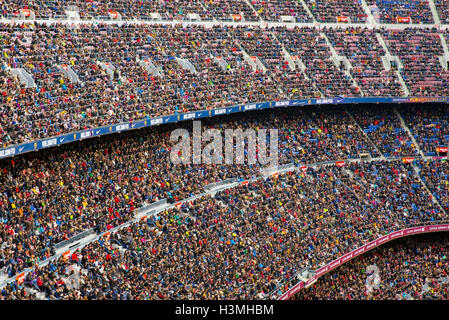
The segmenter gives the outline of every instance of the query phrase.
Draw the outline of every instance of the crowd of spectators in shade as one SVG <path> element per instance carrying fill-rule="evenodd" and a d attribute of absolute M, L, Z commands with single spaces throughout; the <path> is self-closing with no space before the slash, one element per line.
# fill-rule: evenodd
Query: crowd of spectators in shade
<path fill-rule="evenodd" d="M 208 196 L 186 203 L 180 207 L 167 210 L 131 225 L 91 243 L 67 257 L 54 261 L 43 267 L 36 267 L 27 276 L 24 283 L 13 282 L 2 289 L 2 299 L 22 298 L 26 291 L 31 299 L 35 293 L 50 299 L 230 299 L 237 298 L 258 299 L 277 296 L 297 281 L 296 274 L 306 267 L 315 269 L 360 246 L 389 232 L 413 225 L 436 223 L 446 216 L 431 200 L 427 192 L 416 177 L 412 175 L 410 166 L 396 162 L 355 163 L 343 169 L 333 165 L 288 172 L 276 178 L 259 179 L 244 185 L 218 192 L 213 198 Z"/>
<path fill-rule="evenodd" d="M 370 108 L 356 107 L 353 113 L 354 118 L 371 140 L 374 141 L 384 156 L 389 157 L 412 156 L 418 155 L 418 151 L 411 138 L 404 127 L 402 125 L 399 118 L 391 108 L 386 108 L 383 106 L 377 105 Z"/>
<path fill-rule="evenodd" d="M 449 110 L 447 106 L 443 105 L 436 105 L 431 108 L 419 108 L 416 106 L 409 106 L 400 108 L 401 115 L 404 119 L 411 132 L 425 156 L 439 156 L 439 147 L 447 147 L 449 144 Z"/>
<path fill-rule="evenodd" d="M 441 234 L 437 236 L 416 237 L 397 240 L 364 254 L 323 276 L 315 283 L 309 287 L 300 291 L 293 299 L 302 300 L 447 300 L 449 296 L 449 244 L 447 234 Z"/>
<path fill-rule="evenodd" d="M 416 164 L 419 169 L 420 175 L 434 196 L 440 203 L 442 205 L 443 209 L 449 212 L 449 166 L 447 162 L 448 161 L 436 162 L 430 161 L 420 161 Z"/>
<path fill-rule="evenodd" d="M 246 63 L 239 43 L 244 43 L 245 39 L 235 40 L 231 34 L 243 31 L 217 27 L 210 30 L 200 27 L 136 26 L 120 27 L 113 25 L 96 26 L 82 25 L 77 29 L 62 25 L 47 26 L 43 25 L 1 25 L 1 40 L 3 46 L 2 61 L 2 73 L 6 75 L 9 68 L 24 68 L 36 81 L 37 88 L 25 88 L 12 76 L 3 77 L 0 86 L 2 93 L 1 139 L 3 146 L 20 143 L 48 136 L 125 121 L 189 111 L 215 108 L 251 102 L 285 99 L 293 97 L 320 97 L 319 93 L 294 73 L 282 74 L 286 63 L 279 57 L 277 69 L 266 73 L 253 69 Z M 58 65 L 68 65 L 79 77 L 80 82 L 72 83 L 64 75 Z M 152 74 L 138 63 L 137 59 L 143 60 L 148 59 L 160 69 L 160 74 Z M 195 67 L 196 73 L 183 69 L 174 57 L 188 59 Z M 110 77 L 98 63 L 110 63 L 118 70 L 116 76 Z M 223 70 L 213 57 L 223 58 L 227 64 Z M 267 46 L 274 47 L 273 39 L 263 38 Z M 250 32 L 257 34 L 262 32 L 257 28 Z M 281 87 L 289 88 L 289 91 L 280 91 Z M 279 51 L 272 54 L 279 56 Z"/>
<path fill-rule="evenodd" d="M 174 165 L 169 158 L 174 142 L 170 141 L 170 133 L 177 125 L 162 128 L 151 128 L 94 139 L 42 151 L 40 157 L 30 154 L 2 160 L 0 174 L 1 189 L 0 203 L 2 223 L 0 232 L 3 243 L 0 253 L 1 259 L 0 267 L 10 276 L 54 254 L 54 245 L 90 228 L 98 232 L 103 232 L 132 219 L 136 208 L 165 198 L 172 203 L 204 192 L 204 186 L 230 178 L 251 179 L 261 175 L 261 165 Z M 398 122 L 394 112 L 378 109 L 379 114 L 355 107 L 344 110 L 339 107 L 294 108 L 236 115 L 203 121 L 203 128 L 232 129 L 278 129 L 279 165 L 293 163 L 298 166 L 323 162 L 333 162 L 346 159 L 359 159 L 362 154 L 368 154 L 373 158 L 380 158 L 379 150 L 387 157 L 410 155 L 405 147 L 399 148 L 407 134 L 398 135 L 397 130 L 383 130 L 382 127 L 390 128 Z M 447 192 L 447 165 L 439 162 L 440 170 L 432 175 L 423 169 L 423 176 L 429 176 L 429 185 L 436 198 L 444 203 Z M 417 208 L 425 209 L 427 205 L 421 202 L 424 196 L 420 193 L 409 200 L 407 206 L 399 205 L 408 192 L 400 191 L 397 206 L 388 209 L 397 212 L 402 209 L 405 215 Z M 373 164 L 374 169 L 367 167 L 362 169 L 363 175 L 371 177 L 366 181 L 376 181 L 378 176 L 389 164 Z M 366 134 L 361 130 L 372 125 L 379 127 L 380 134 Z M 365 191 L 369 194 L 379 192 L 376 185 Z M 399 169 L 392 169 L 394 173 L 386 172 L 379 176 L 398 174 Z M 408 180 L 409 185 L 420 186 L 420 181 Z M 398 148 L 394 154 L 390 151 L 389 143 Z M 384 191 L 390 193 L 393 186 L 385 186 Z M 191 131 L 191 125 L 186 123 L 184 127 Z M 392 195 L 382 194 L 382 199 Z"/>

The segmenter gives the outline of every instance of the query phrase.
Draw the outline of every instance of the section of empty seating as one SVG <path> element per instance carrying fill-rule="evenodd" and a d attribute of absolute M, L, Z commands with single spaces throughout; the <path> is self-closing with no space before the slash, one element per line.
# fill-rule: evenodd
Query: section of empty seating
<path fill-rule="evenodd" d="M 448 275 L 449 261 L 447 255 L 449 248 L 448 236 L 443 234 L 438 237 L 417 237 L 397 240 L 386 245 L 375 249 L 355 259 L 332 271 L 319 279 L 311 286 L 300 291 L 294 298 L 300 300 L 439 300 L 449 300 L 449 279 Z"/>
<path fill-rule="evenodd" d="M 318 30 L 311 28 L 300 28 L 288 29 L 284 27 L 275 28 L 275 34 L 290 54 L 302 60 L 306 67 L 306 73 L 325 97 L 332 96 L 360 96 L 360 90 L 353 85 L 349 76 L 345 74 L 342 70 L 338 69 L 331 59 L 331 52 L 324 38 L 319 34 Z"/>
<path fill-rule="evenodd" d="M 366 0 L 367 4 L 371 7 L 371 11 L 380 23 L 419 23 L 430 24 L 434 23 L 430 6 L 428 0 Z"/>
<path fill-rule="evenodd" d="M 441 23 L 446 24 L 448 24 L 449 22 L 449 0 L 434 0 L 435 5 L 437 9 L 437 10 Z"/>
<path fill-rule="evenodd" d="M 288 17 L 294 17 L 294 21 L 301 23 L 309 22 L 313 21 L 299 1 L 295 0 L 250 0 L 252 5 L 262 19 L 266 21 L 278 22 L 282 21 L 283 16 Z M 287 22 L 291 22 L 289 18 L 287 18 Z"/>
<path fill-rule="evenodd" d="M 352 65 L 352 69 L 350 71 L 352 76 L 361 87 L 366 96 L 402 96 L 404 95 L 397 77 L 393 70 L 386 71 L 381 59 L 386 53 L 376 38 L 375 30 L 371 30 L 364 28 L 333 29 L 327 30 L 326 34 L 339 55 L 347 57 Z"/>
<path fill-rule="evenodd" d="M 383 33 L 384 39 L 387 44 L 392 55 L 398 56 L 402 62 L 403 66 L 401 73 L 409 89 L 412 96 L 446 96 L 449 92 L 449 72 L 444 70 L 439 58 L 444 53 L 440 38 L 442 35 L 435 29 L 414 29 L 408 28 L 404 30 L 385 30 Z"/>
<path fill-rule="evenodd" d="M 367 19 L 367 15 L 363 8 L 358 0 L 304 0 L 306 4 L 318 22 L 329 22 L 333 23 L 340 22 L 365 23 Z"/>
<path fill-rule="evenodd" d="M 449 147 L 449 107 L 442 105 L 436 105 L 431 108 L 418 108 L 415 106 L 409 106 L 401 108 L 400 112 L 406 123 L 420 147 L 426 156 L 439 156 L 439 147 Z"/>
<path fill-rule="evenodd" d="M 409 155 L 411 156 L 418 155 L 418 151 L 411 138 L 401 124 L 400 120 L 397 116 L 391 109 L 387 109 L 381 106 L 373 106 L 370 110 L 356 107 L 350 110 L 356 120 L 371 139 L 378 147 L 385 157 L 396 157 Z"/>

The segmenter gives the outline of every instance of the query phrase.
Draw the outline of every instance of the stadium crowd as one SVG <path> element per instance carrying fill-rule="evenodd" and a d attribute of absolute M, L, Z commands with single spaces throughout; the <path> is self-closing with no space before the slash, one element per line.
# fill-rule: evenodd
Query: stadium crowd
<path fill-rule="evenodd" d="M 440 38 L 445 34 L 440 34 L 435 28 L 419 29 L 407 28 L 403 30 L 384 30 L 383 37 L 389 48 L 390 52 L 393 56 L 398 56 L 402 62 L 403 67 L 400 71 L 410 91 L 410 96 L 447 96 L 449 91 L 449 72 L 446 65 L 445 70 L 439 59 L 444 53 L 442 44 Z"/>
<path fill-rule="evenodd" d="M 350 71 L 353 78 L 360 86 L 366 96 L 403 96 L 404 94 L 394 70 L 385 71 L 382 61 L 382 57 L 386 55 L 384 50 L 376 38 L 375 31 L 364 28 L 358 28 L 354 29 L 331 29 L 327 30 L 326 34 L 332 45 L 340 56 L 344 56 L 348 58 L 352 66 Z"/>
<path fill-rule="evenodd" d="M 335 1 L 325 0 L 306 0 L 304 1 L 318 22 L 330 22 L 334 23 L 339 22 L 364 23 L 367 21 L 367 15 L 361 5 L 360 1 L 354 0 L 339 0 Z M 348 18 L 348 20 L 341 20 L 341 18 Z"/>
<path fill-rule="evenodd" d="M 37 158 L 32 154 L 2 160 L 0 175 L 2 190 L 0 202 L 2 221 L 2 238 L 3 242 L 1 266 L 9 276 L 52 255 L 54 244 L 67 239 L 84 230 L 92 228 L 99 232 L 109 229 L 131 219 L 136 208 L 163 199 L 173 202 L 204 192 L 203 186 L 230 178 L 250 179 L 259 176 L 261 168 L 259 164 L 246 166 L 230 165 L 173 165 L 170 159 L 170 151 L 174 143 L 169 140 L 170 131 L 176 127 L 172 126 L 160 130 L 156 128 L 123 133 L 46 150 Z M 293 163 L 300 165 L 359 158 L 363 154 L 369 154 L 373 158 L 379 158 L 378 147 L 382 150 L 385 156 L 395 156 L 383 145 L 400 140 L 395 130 L 383 132 L 381 136 L 374 135 L 369 139 L 349 114 L 354 114 L 355 119 L 365 119 L 361 127 L 367 127 L 370 120 L 375 125 L 378 117 L 374 114 L 373 119 L 361 118 L 368 111 L 354 107 L 345 111 L 339 107 L 324 107 L 278 110 L 267 112 L 250 113 L 209 120 L 202 123 L 203 129 L 216 128 L 222 131 L 228 128 L 257 129 L 279 128 L 279 164 Z M 389 114 L 389 121 L 397 121 L 394 114 Z M 446 168 L 437 174 L 443 178 Z M 418 204 L 418 199 L 412 199 L 414 206 Z M 191 126 L 186 124 L 185 128 L 191 131 Z"/>
<path fill-rule="evenodd" d="M 89 228 L 104 231 L 132 218 L 134 210 L 144 204 L 164 199 L 174 202 L 202 192 L 204 185 L 234 177 L 247 179 L 260 175 L 260 165 L 241 166 L 233 165 L 173 165 L 170 159 L 170 151 L 174 144 L 170 139 L 170 132 L 175 127 L 168 127 L 162 130 L 148 129 L 109 136 L 44 151 L 38 159 L 32 154 L 2 160 L 0 178 L 2 189 L 0 204 L 2 219 L 2 238 L 6 246 L 1 267 L 7 267 L 9 275 L 13 275 L 24 266 L 30 266 L 36 261 L 49 256 L 53 245 Z M 301 110 L 275 111 L 266 114 L 260 113 L 257 121 L 252 114 L 234 116 L 224 121 L 220 119 L 202 123 L 205 128 L 213 127 L 223 131 L 227 128 L 257 129 L 262 128 L 279 128 L 280 164 L 295 162 L 300 164 L 360 157 L 360 153 L 370 153 L 377 156 L 375 149 L 344 111 L 327 107 Z M 185 129 L 192 130 L 191 125 L 185 125 Z M 16 257 L 8 262 L 9 255 Z"/>
<path fill-rule="evenodd" d="M 300 291 L 294 298 L 300 300 L 447 300 L 449 296 L 449 278 L 448 274 L 449 266 L 449 244 L 447 234 L 438 237 L 401 239 L 375 249 L 349 262 L 318 279 L 313 285 Z M 373 272 L 377 272 L 378 278 L 377 277 Z M 377 267 L 377 271 L 371 270 Z"/>
<path fill-rule="evenodd" d="M 50 1 L 5 1 L 1 14 L 5 17 L 9 18 L 20 17 L 20 9 L 28 9 L 32 10 L 37 18 L 47 18 L 62 19 L 66 17 L 65 10 L 77 11 L 82 19 L 117 19 L 120 17 L 125 20 L 140 19 L 147 20 L 152 18 L 151 14 L 158 13 L 163 20 L 187 20 L 189 14 L 198 14 L 201 20 L 211 20 L 215 19 L 223 21 L 234 21 L 232 15 L 243 14 L 243 19 L 249 21 L 257 21 L 258 17 L 253 8 L 248 5 L 246 1 L 240 0 L 229 0 L 199 1 L 195 0 L 145 1 L 125 1 L 121 0 L 107 1 L 82 1 L 78 0 Z"/>
<path fill-rule="evenodd" d="M 418 154 L 417 148 L 403 126 L 401 125 L 400 120 L 391 108 L 386 108 L 383 106 L 374 106 L 370 108 L 354 108 L 353 114 L 355 119 L 360 125 L 363 130 L 378 147 L 384 156 L 388 157 L 413 156 Z"/>
<path fill-rule="evenodd" d="M 303 5 L 307 7 L 317 22 L 342 22 L 367 23 L 367 14 L 360 0 L 306 0 L 302 3 L 292 0 L 283 1 L 243 0 L 179 0 L 157 1 L 133 1 L 125 0 L 101 1 L 59 0 L 37 1 L 21 1 L 3 0 L 0 16 L 11 19 L 20 17 L 23 10 L 32 10 L 37 19 L 63 19 L 67 18 L 66 10 L 77 11 L 81 19 L 116 19 L 131 20 L 135 19 L 148 20 L 156 19 L 169 20 L 190 20 L 189 14 L 196 14 L 204 21 L 216 20 L 221 21 L 257 21 L 261 18 L 265 21 L 282 21 L 281 16 L 294 17 L 296 22 L 313 22 Z M 367 10 L 371 11 L 378 23 L 405 23 L 430 24 L 434 22 L 429 2 L 425 0 L 401 0 L 397 1 L 375 0 L 367 0 Z M 448 5 L 447 0 L 435 0 L 436 11 L 442 23 L 448 23 Z M 22 14 L 28 18 L 27 11 Z M 152 16 L 157 13 L 158 17 Z"/>
<path fill-rule="evenodd" d="M 381 23 L 398 23 L 433 24 L 433 19 L 432 14 L 428 0 L 401 0 L 397 1 L 379 0 L 367 0 L 368 7 L 371 6 L 371 11 L 379 17 L 378 21 Z"/>
<path fill-rule="evenodd" d="M 394 70 L 386 71 L 381 60 L 385 53 L 372 30 L 362 29 L 325 29 L 322 33 L 312 28 L 293 28 L 279 27 L 265 29 L 255 26 L 235 27 L 171 26 L 84 24 L 73 27 L 61 24 L 46 25 L 42 24 L 0 24 L 1 69 L 0 94 L 0 146 L 5 147 L 65 133 L 123 122 L 191 111 L 217 108 L 255 102 L 345 96 L 402 96 L 404 91 Z M 439 59 L 443 52 L 438 33 L 435 29 L 408 29 L 404 31 L 385 30 L 383 34 L 392 54 L 399 56 L 404 65 L 401 73 L 412 95 L 447 96 L 449 72 L 443 69 Z M 25 86 L 12 71 L 21 69 L 28 73 L 35 84 L 34 88 Z M 340 57 L 348 58 L 336 63 L 327 39 Z"/>
<path fill-rule="evenodd" d="M 447 147 L 449 144 L 449 111 L 447 107 L 443 105 L 436 105 L 431 108 L 419 108 L 415 106 L 409 106 L 400 108 L 400 112 L 407 125 L 425 156 L 439 156 L 438 147 Z"/>
<path fill-rule="evenodd" d="M 449 187 L 447 162 L 435 159 L 403 164 L 398 157 L 419 155 L 418 147 L 428 156 L 437 156 L 436 147 L 448 147 L 447 106 L 398 108 L 418 145 L 414 143 L 395 111 L 377 106 L 316 106 L 248 113 L 204 120 L 203 128 L 231 129 L 279 129 L 279 165 L 292 163 L 305 170 L 291 171 L 274 178 L 261 179 L 261 165 L 174 165 L 170 160 L 170 131 L 181 126 L 191 131 L 190 123 L 143 129 L 94 139 L 0 160 L 0 279 L 13 276 L 32 266 L 23 284 L 17 280 L 0 289 L 0 299 L 224 299 L 277 297 L 297 281 L 296 274 L 305 268 L 316 268 L 386 233 L 409 226 L 447 221 Z M 0 141 L 2 147 L 104 125 L 190 111 L 225 107 L 244 103 L 321 97 L 404 96 L 404 92 L 394 69 L 386 70 L 381 59 L 386 54 L 375 34 L 381 32 L 390 52 L 403 62 L 400 73 L 413 96 L 448 96 L 449 81 L 440 59 L 444 52 L 440 37 L 444 35 L 435 29 L 371 30 L 365 28 L 329 29 L 245 26 L 154 25 L 132 24 L 121 26 L 111 24 L 49 25 L 30 22 L 26 24 L 0 24 Z M 201 1 L 161 2 L 112 1 L 109 5 L 100 2 L 64 1 L 63 5 L 77 5 L 83 18 L 106 16 L 116 10 L 125 18 L 146 18 L 150 12 L 160 12 L 164 19 L 184 19 L 188 13 L 198 13 L 202 19 L 236 20 L 235 14 L 242 14 L 246 21 L 279 21 L 283 15 L 293 15 L 298 22 L 311 21 L 301 4 L 287 1 L 272 10 L 272 4 L 264 1 Z M 56 254 L 55 245 L 88 229 L 101 233 L 134 219 L 138 208 L 165 198 L 171 204 L 205 192 L 205 186 L 229 178 L 258 180 L 168 210 L 115 232 L 41 268 L 36 265 Z M 337 0 L 330 8 L 327 2 L 305 1 L 319 22 L 333 22 L 346 15 L 353 22 L 365 22 L 367 17 L 358 1 Z M 30 1 L 27 6 L 45 16 L 64 14 L 59 2 Z M 1 9 L 4 16 L 16 15 L 24 1 L 4 1 Z M 399 14 L 410 14 L 414 22 L 430 23 L 428 12 L 410 13 L 408 5 L 403 5 Z M 24 69 L 36 85 L 28 87 L 13 72 Z M 387 3 L 377 1 L 385 21 L 396 22 L 387 12 Z M 358 160 L 367 154 L 367 162 L 347 162 L 343 168 L 335 161 Z M 428 7 L 427 1 L 413 1 L 418 8 Z M 345 58 L 338 66 L 332 51 Z"/>

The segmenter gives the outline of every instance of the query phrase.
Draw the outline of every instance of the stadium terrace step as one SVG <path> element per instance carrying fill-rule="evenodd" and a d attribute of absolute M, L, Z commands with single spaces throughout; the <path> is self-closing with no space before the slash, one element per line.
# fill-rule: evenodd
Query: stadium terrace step
<path fill-rule="evenodd" d="M 312 17 L 314 23 L 318 22 L 317 21 L 315 17 L 310 10 L 305 2 L 305 0 L 298 0 L 303 7 L 309 15 L 311 17 Z"/>
<path fill-rule="evenodd" d="M 267 69 L 260 60 L 257 56 L 250 56 L 242 49 L 242 51 L 244 55 L 244 60 L 251 66 L 254 71 L 260 71 L 264 73 L 265 73 Z"/>
<path fill-rule="evenodd" d="M 440 38 L 443 49 L 444 55 L 439 57 L 442 68 L 446 71 L 448 71 L 449 67 L 449 52 L 447 44 L 446 37 L 443 35 L 441 35 Z"/>
<path fill-rule="evenodd" d="M 367 6 L 366 0 L 361 0 L 360 3 L 366 14 L 368 18 L 367 19 L 368 24 L 372 27 L 374 27 L 377 22 L 373 15 L 371 10 L 368 5 Z"/>
<path fill-rule="evenodd" d="M 201 18 L 199 14 L 193 13 L 188 13 L 187 16 L 187 21 L 193 22 L 196 21 L 201 21 Z"/>

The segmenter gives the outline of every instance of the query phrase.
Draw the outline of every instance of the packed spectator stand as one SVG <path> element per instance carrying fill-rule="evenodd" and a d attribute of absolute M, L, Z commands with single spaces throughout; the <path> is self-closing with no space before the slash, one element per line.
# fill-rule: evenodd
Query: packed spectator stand
<path fill-rule="evenodd" d="M 106 125 L 191 111 L 204 110 L 253 102 L 332 97 L 396 97 L 406 95 L 405 85 L 413 96 L 447 96 L 448 73 L 444 65 L 444 49 L 439 37 L 448 35 L 434 29 L 370 30 L 365 28 L 325 29 L 321 31 L 311 27 L 275 27 L 264 29 L 259 26 L 150 25 L 82 24 L 75 27 L 61 23 L 49 24 L 0 24 L 1 62 L 2 80 L 0 84 L 2 107 L 0 136 L 3 147 Z M 403 65 L 398 74 L 388 59 L 389 54 L 398 58 Z M 24 85 L 18 70 L 28 75 L 29 85 Z M 383 48 L 377 36 L 383 37 L 387 47 Z"/>
<path fill-rule="evenodd" d="M 449 23 L 449 1 L 445 0 L 434 0 L 439 16 L 440 19 L 442 23 Z"/>
<path fill-rule="evenodd" d="M 106 1 L 55 0 L 41 1 L 23 1 L 3 0 L 0 16 L 8 19 L 27 18 L 60 20 L 66 18 L 69 12 L 76 12 L 80 18 L 86 20 L 104 19 L 111 20 L 137 20 L 186 21 L 199 19 L 203 21 L 246 21 L 253 22 L 262 20 L 270 22 L 293 22 L 308 23 L 314 20 L 320 23 L 368 23 L 368 15 L 373 15 L 377 23 L 392 24 L 430 24 L 435 23 L 431 7 L 435 5 L 435 10 L 442 23 L 448 23 L 448 9 L 447 0 L 365 0 L 365 6 L 361 0 L 303 0 L 299 1 L 291 0 L 282 1 L 244 0 L 193 0 L 137 1 L 122 0 Z"/>
<path fill-rule="evenodd" d="M 379 106 L 319 106 L 250 113 L 205 120 L 204 125 L 222 130 L 229 128 L 279 128 L 280 164 L 296 166 L 274 178 L 262 178 L 263 168 L 258 165 L 175 165 L 170 162 L 169 131 L 187 123 L 126 132 L 0 160 L 0 241 L 0 279 L 14 278 L 29 267 L 31 271 L 0 289 L 0 299 L 256 299 L 277 298 L 298 281 L 296 274 L 305 268 L 315 269 L 379 236 L 411 226 L 448 222 L 448 163 L 438 158 L 440 147 L 448 149 L 448 106 L 407 106 L 396 109 Z M 36 19 L 63 18 L 69 5 L 78 10 L 83 23 L 29 21 L 24 23 L 0 22 L 0 136 L 2 148 L 90 128 L 191 111 L 206 110 L 256 102 L 334 97 L 402 97 L 408 88 L 411 96 L 446 97 L 449 86 L 445 45 L 440 36 L 449 40 L 449 32 L 437 28 L 412 26 L 397 29 L 325 26 L 329 23 L 368 23 L 368 15 L 360 1 L 192 1 L 57 1 L 8 1 L 3 0 L 0 15 L 9 20 L 27 16 L 23 9 L 32 10 Z M 432 24 L 432 15 L 428 1 L 365 1 L 380 8 L 381 23 L 402 23 L 398 15 L 410 17 L 412 23 Z M 114 230 L 65 257 L 56 252 L 55 245 L 87 230 L 100 234 Z M 194 196 L 202 197 L 169 209 L 135 223 L 137 209 L 165 198 L 171 205 Z M 206 186 L 231 178 L 251 182 L 209 195 Z M 238 22 L 234 24 L 181 24 L 195 19 L 197 14 L 201 21 Z M 443 1 L 434 1 L 443 24 L 448 10 Z M 281 22 L 289 16 L 302 25 L 263 25 L 267 22 Z M 177 21 L 172 24 L 144 23 L 158 13 L 164 21 Z M 142 23 L 110 24 L 103 20 L 140 19 Z M 416 157 L 411 164 L 402 163 L 402 157 Z M 394 67 L 388 59 L 393 55 L 400 63 Z M 324 24 L 318 28 L 312 25 L 313 19 Z M 42 267 L 52 257 L 58 257 Z"/>
<path fill-rule="evenodd" d="M 274 22 L 278 22 L 282 21 L 287 18 L 287 21 L 291 21 L 290 17 L 294 17 L 294 21 L 300 23 L 309 22 L 313 21 L 311 16 L 307 12 L 300 2 L 293 0 L 274 0 L 270 1 L 264 0 L 251 0 L 251 4 L 261 18 L 266 21 Z"/>
<path fill-rule="evenodd" d="M 11 277 L 28 267 L 32 268 L 24 283 L 14 282 L 3 288 L 3 298 L 11 299 L 28 297 L 58 299 L 75 298 L 146 299 L 261 298 L 276 297 L 296 281 L 295 275 L 303 268 L 321 266 L 348 251 L 392 231 L 415 225 L 438 223 L 447 219 L 446 211 L 436 204 L 418 177 L 413 174 L 413 166 L 400 160 L 386 161 L 350 162 L 343 169 L 335 164 L 314 166 L 317 160 L 332 162 L 341 159 L 358 159 L 361 153 L 369 153 L 378 160 L 379 155 L 374 151 L 397 136 L 394 131 L 383 132 L 392 138 L 366 137 L 356 120 L 366 112 L 358 107 L 345 110 L 329 107 L 279 110 L 268 113 L 237 115 L 225 120 L 212 118 L 206 127 L 280 128 L 281 163 L 309 164 L 307 171 L 290 171 L 275 178 L 262 179 L 259 166 L 209 166 L 205 165 L 173 166 L 168 158 L 170 128 L 138 131 L 101 138 L 46 151 L 39 159 L 31 154 L 3 161 L 2 185 L 7 186 L 3 193 L 2 269 Z M 163 212 L 89 244 L 67 259 L 62 257 L 41 268 L 33 267 L 54 254 L 53 245 L 89 228 L 104 232 L 135 218 L 135 209 L 163 198 L 176 202 L 204 192 L 203 186 L 232 177 L 257 180 L 246 185 L 221 191 L 212 198 L 207 196 Z M 438 201 L 446 208 L 447 182 L 437 179 L 448 174 L 445 162 L 429 160 L 429 165 L 442 164 L 436 176 L 421 168 L 421 175 Z M 179 274 L 164 278 L 154 263 L 167 254 L 174 259 L 166 262 L 185 261 L 184 267 L 178 266 Z M 110 291 L 112 284 L 125 278 L 127 285 L 115 293 Z M 216 260 L 215 243 L 222 243 L 220 260 Z M 267 243 L 254 246 L 256 239 L 267 239 Z M 133 234 L 139 237 L 134 240 L 119 240 Z M 189 245 L 197 250 L 196 256 L 190 256 Z M 154 287 L 145 275 L 161 284 Z M 202 259 L 204 264 L 197 265 L 190 259 Z M 233 283 L 246 284 L 237 291 Z M 304 235 L 300 244 L 294 234 Z M 71 290 L 73 280 L 79 290 Z M 102 293 L 94 289 L 101 283 Z M 219 274 L 213 269 L 228 271 Z M 171 221 L 178 221 L 176 229 Z M 187 273 L 196 276 L 184 278 Z M 386 151 L 384 156 L 392 158 Z"/>
<path fill-rule="evenodd" d="M 446 234 L 438 237 L 417 237 L 399 240 L 376 249 L 344 265 L 321 278 L 310 287 L 302 290 L 294 298 L 300 300 L 395 300 L 445 300 L 449 299 L 448 254 L 448 238 Z"/>
<path fill-rule="evenodd" d="M 331 29 L 326 33 L 332 45 L 339 54 L 348 58 L 352 65 L 351 75 L 361 87 L 364 93 L 368 96 L 403 96 L 404 94 L 397 77 L 392 69 L 386 71 L 381 59 L 386 53 L 376 38 L 375 31 L 367 29 L 357 28 L 355 29 L 339 29 L 335 30 Z"/>
<path fill-rule="evenodd" d="M 367 4 L 371 7 L 371 11 L 379 15 L 379 22 L 384 23 L 414 23 L 431 24 L 435 21 L 433 21 L 431 9 L 428 0 L 366 0 Z"/>
<path fill-rule="evenodd" d="M 444 96 L 448 94 L 449 87 L 448 83 L 449 71 L 443 69 L 439 59 L 443 54 L 443 48 L 441 44 L 440 37 L 445 36 L 434 29 L 407 29 L 403 30 L 386 30 L 383 34 L 385 41 L 388 45 L 392 55 L 399 56 L 404 66 L 401 73 L 409 88 L 412 96 L 432 96 L 439 95 Z"/>
<path fill-rule="evenodd" d="M 362 23 L 366 22 L 367 18 L 367 14 L 363 9 L 359 1 L 355 0 L 340 0 L 336 1 L 326 0 L 323 1 L 319 0 L 305 0 L 305 2 L 314 16 L 318 22 L 343 22 Z"/>

